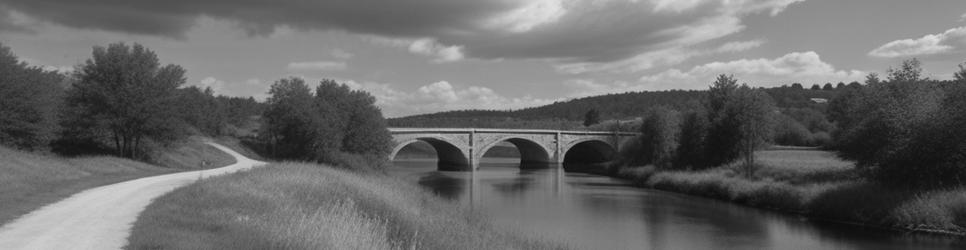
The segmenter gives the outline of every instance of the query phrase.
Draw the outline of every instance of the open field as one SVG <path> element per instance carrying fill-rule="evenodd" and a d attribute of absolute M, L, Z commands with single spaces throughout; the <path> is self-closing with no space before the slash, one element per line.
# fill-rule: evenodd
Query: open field
<path fill-rule="evenodd" d="M 177 190 L 159 198 L 142 213 L 135 225 L 127 249 L 543 249 L 560 247 L 519 235 L 511 231 L 498 230 L 489 225 L 484 218 L 465 212 L 455 205 L 447 202 L 411 184 L 379 175 L 353 173 L 318 165 L 286 163 L 271 165 L 252 171 L 207 179 Z"/>
<path fill-rule="evenodd" d="M 65 198 L 77 192 L 91 188 L 143 177 L 176 172 L 187 169 L 208 168 L 228 165 L 234 162 L 233 158 L 219 150 L 202 144 L 200 139 L 194 139 L 175 145 L 171 148 L 156 154 L 156 161 L 166 164 L 162 167 L 127 159 L 108 156 L 102 156 L 67 158 L 49 154 L 25 152 L 0 146 L 0 205 L 0 225 L 5 224 L 20 216 L 43 206 Z M 207 162 L 203 167 L 201 161 Z"/>
<path fill-rule="evenodd" d="M 752 176 L 746 177 L 738 171 L 737 165 L 725 166 L 708 170 L 691 172 L 683 171 L 658 171 L 651 166 L 620 169 L 617 175 L 623 178 L 631 179 L 641 186 L 731 201 L 752 206 L 802 214 L 815 218 L 880 227 L 921 231 L 966 234 L 966 188 L 938 190 L 910 190 L 886 187 L 861 179 L 850 162 L 840 160 L 831 153 L 822 151 L 805 149 L 782 149 L 757 152 L 759 166 Z"/>

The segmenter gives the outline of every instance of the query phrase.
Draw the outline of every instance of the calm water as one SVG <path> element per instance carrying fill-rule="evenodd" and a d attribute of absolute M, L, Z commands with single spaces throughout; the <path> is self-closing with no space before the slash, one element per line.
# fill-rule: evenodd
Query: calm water
<path fill-rule="evenodd" d="M 807 220 L 803 218 L 702 198 L 654 190 L 636 188 L 619 179 L 576 173 L 565 173 L 556 169 L 520 170 L 514 159 L 487 159 L 476 173 L 435 171 L 435 162 L 430 160 L 396 160 L 393 175 L 418 183 L 441 196 L 459 203 L 466 209 L 477 211 L 490 216 L 496 225 L 564 242 L 581 249 L 966 249 L 966 241 L 950 237 L 913 235 Z"/>

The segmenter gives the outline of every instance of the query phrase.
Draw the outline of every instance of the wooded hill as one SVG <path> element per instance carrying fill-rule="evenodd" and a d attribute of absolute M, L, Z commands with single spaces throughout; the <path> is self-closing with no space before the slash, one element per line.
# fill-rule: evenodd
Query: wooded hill
<path fill-rule="evenodd" d="M 618 119 L 623 120 L 637 119 L 653 108 L 662 106 L 670 109 L 681 110 L 700 104 L 700 99 L 706 94 L 706 90 L 671 90 L 669 91 L 648 91 L 611 94 L 579 98 L 547 105 L 516 110 L 458 110 L 389 119 L 389 125 L 395 127 L 470 127 L 493 128 L 533 128 L 556 129 L 583 129 L 582 123 L 587 112 L 592 109 L 599 111 L 602 120 Z M 846 87 L 858 85 L 858 81 L 850 84 L 840 83 L 835 86 L 829 83 L 822 87 L 815 85 L 810 88 L 804 88 L 801 84 L 763 89 L 772 97 L 777 107 L 785 109 L 809 109 L 824 113 L 826 104 L 813 101 L 812 98 L 830 100 Z"/>

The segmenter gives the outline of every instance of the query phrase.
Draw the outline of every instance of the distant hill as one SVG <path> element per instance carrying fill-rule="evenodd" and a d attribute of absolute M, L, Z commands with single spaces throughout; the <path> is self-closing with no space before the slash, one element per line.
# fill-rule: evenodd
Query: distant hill
<path fill-rule="evenodd" d="M 581 124 L 587 111 L 591 109 L 597 109 L 604 120 L 631 120 L 642 116 L 651 108 L 662 106 L 680 110 L 685 109 L 690 105 L 698 105 L 707 91 L 689 90 L 672 90 L 670 91 L 648 91 L 611 94 L 579 98 L 547 105 L 516 110 L 458 110 L 389 119 L 389 125 L 393 127 L 466 127 L 489 128 L 523 128 L 566 129 L 570 130 L 585 129 Z M 785 86 L 764 89 L 773 99 L 779 108 L 810 108 L 824 112 L 825 103 L 816 103 L 812 98 L 830 100 L 844 87 L 844 83 L 842 87 L 823 90 L 816 90 Z"/>

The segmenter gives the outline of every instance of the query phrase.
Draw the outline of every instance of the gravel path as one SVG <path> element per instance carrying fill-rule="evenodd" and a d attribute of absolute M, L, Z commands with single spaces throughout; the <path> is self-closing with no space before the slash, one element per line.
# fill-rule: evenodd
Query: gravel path
<path fill-rule="evenodd" d="M 51 204 L 34 211 L 0 228 L 0 249 L 121 249 L 125 244 L 131 228 L 137 217 L 153 199 L 173 190 L 191 183 L 201 178 L 246 170 L 265 163 L 247 158 L 229 148 L 213 143 L 209 144 L 230 154 L 237 159 L 237 163 L 221 168 L 148 177 L 86 190 L 56 203 Z"/>

